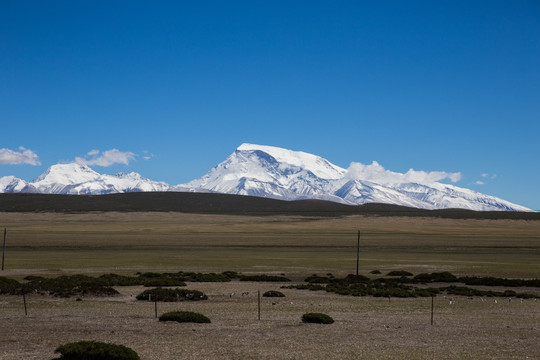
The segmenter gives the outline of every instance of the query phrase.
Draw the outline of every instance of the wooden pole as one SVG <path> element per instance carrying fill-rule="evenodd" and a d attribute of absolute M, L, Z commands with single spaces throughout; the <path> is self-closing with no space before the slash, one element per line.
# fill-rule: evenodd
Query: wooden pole
<path fill-rule="evenodd" d="M 359 254 L 360 236 L 360 231 L 358 231 L 357 249 L 357 253 L 356 270 L 356 274 L 358 277 L 359 273 Z"/>
<path fill-rule="evenodd" d="M 432 298 L 431 307 L 431 325 L 433 325 L 433 321 L 434 309 L 434 296 L 430 297 Z"/>
<path fill-rule="evenodd" d="M 25 316 L 27 316 L 27 307 L 25 293 L 23 290 L 23 302 L 24 304 Z"/>
<path fill-rule="evenodd" d="M 5 252 L 6 250 L 6 240 L 7 230 L 8 229 L 4 228 L 4 232 L 3 247 L 2 264 L 2 271 L 4 271 Z"/>
<path fill-rule="evenodd" d="M 261 318 L 261 309 L 260 294 L 260 290 L 258 290 L 258 319 L 260 322 Z"/>

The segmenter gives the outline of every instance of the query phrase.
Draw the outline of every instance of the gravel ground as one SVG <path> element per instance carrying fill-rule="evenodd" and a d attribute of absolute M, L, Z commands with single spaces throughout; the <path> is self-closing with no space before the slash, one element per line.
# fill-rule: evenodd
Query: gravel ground
<path fill-rule="evenodd" d="M 212 320 L 212 324 L 184 324 L 159 322 L 155 317 L 155 303 L 136 301 L 135 296 L 143 291 L 144 287 L 120 287 L 121 296 L 109 298 L 84 298 L 80 301 L 33 295 L 27 297 L 28 316 L 25 316 L 22 297 L 0 296 L 0 360 L 38 359 L 53 359 L 59 356 L 53 352 L 59 345 L 80 340 L 104 341 L 125 345 L 135 350 L 143 360 L 192 359 L 461 359 L 540 359 L 538 340 L 540 336 L 540 301 L 512 299 L 475 298 L 453 297 L 454 303 L 450 304 L 450 297 L 435 297 L 434 326 L 430 324 L 432 298 L 398 299 L 342 296 L 323 292 L 281 289 L 279 284 L 240 282 L 225 283 L 188 283 L 187 289 L 201 290 L 209 296 L 208 301 L 175 303 L 158 303 L 158 314 L 173 310 L 184 310 L 202 313 Z M 305 324 L 301 322 L 301 315 L 308 312 L 323 312 L 333 317 L 336 323 L 329 325 Z M 261 298 L 261 320 L 258 320 L 257 291 L 279 290 L 285 294 L 285 298 Z"/>

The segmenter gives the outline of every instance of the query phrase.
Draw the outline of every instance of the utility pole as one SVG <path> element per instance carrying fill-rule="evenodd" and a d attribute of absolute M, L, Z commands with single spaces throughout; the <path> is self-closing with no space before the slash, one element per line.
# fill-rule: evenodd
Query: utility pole
<path fill-rule="evenodd" d="M 2 271 L 4 271 L 5 252 L 6 248 L 6 240 L 7 230 L 8 229 L 4 228 L 4 234 L 3 247 L 2 264 Z"/>
<path fill-rule="evenodd" d="M 358 277 L 359 273 L 359 255 L 360 237 L 360 231 L 358 231 L 357 249 L 357 255 L 356 270 L 356 274 Z"/>

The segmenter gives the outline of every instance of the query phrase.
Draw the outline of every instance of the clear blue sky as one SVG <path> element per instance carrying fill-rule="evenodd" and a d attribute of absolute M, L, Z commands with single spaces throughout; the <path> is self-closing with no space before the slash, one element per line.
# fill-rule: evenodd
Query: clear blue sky
<path fill-rule="evenodd" d="M 317 154 L 346 169 L 352 161 L 368 164 L 375 160 L 390 171 L 405 172 L 411 167 L 415 170 L 461 172 L 463 178 L 454 185 L 473 189 L 540 211 L 540 2 L 535 0 L 499 1 L 152 1 L 0 1 L 0 147 L 5 155 L 27 151 L 39 158 L 16 165 L 6 160 L 0 166 L 0 176 L 13 175 L 30 181 L 52 165 L 82 157 L 95 162 L 94 169 L 100 173 L 135 172 L 152 179 L 178 185 L 199 177 L 223 160 L 243 142 L 271 145 Z M 97 159 L 112 148 L 127 154 L 124 163 L 109 165 Z M 86 155 L 96 149 L 100 154 Z"/>

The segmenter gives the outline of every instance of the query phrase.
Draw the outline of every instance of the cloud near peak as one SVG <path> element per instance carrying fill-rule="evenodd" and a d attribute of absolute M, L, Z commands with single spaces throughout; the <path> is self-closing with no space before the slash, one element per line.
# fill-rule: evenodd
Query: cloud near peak
<path fill-rule="evenodd" d="M 19 147 L 19 151 L 16 151 L 4 148 L 0 149 L 0 164 L 7 164 L 14 165 L 27 164 L 36 166 L 41 164 L 40 160 L 38 155 L 31 150 L 27 149 L 23 147 Z"/>
<path fill-rule="evenodd" d="M 131 152 L 123 152 L 117 149 L 112 149 L 101 152 L 98 150 L 93 150 L 87 153 L 86 158 L 78 157 L 75 160 L 76 162 L 81 164 L 102 166 L 103 167 L 107 167 L 116 164 L 121 164 L 128 165 L 130 161 L 135 160 L 135 154 Z"/>
<path fill-rule="evenodd" d="M 455 183 L 461 179 L 462 175 L 460 172 L 456 172 L 452 173 L 440 171 L 432 171 L 428 172 L 424 171 L 418 171 L 411 168 L 405 173 L 400 173 L 387 170 L 377 162 L 375 160 L 369 165 L 353 162 L 347 171 L 346 177 L 350 179 L 360 179 L 383 184 L 408 183 L 414 183 L 427 184 L 436 182 L 447 179 Z"/>

